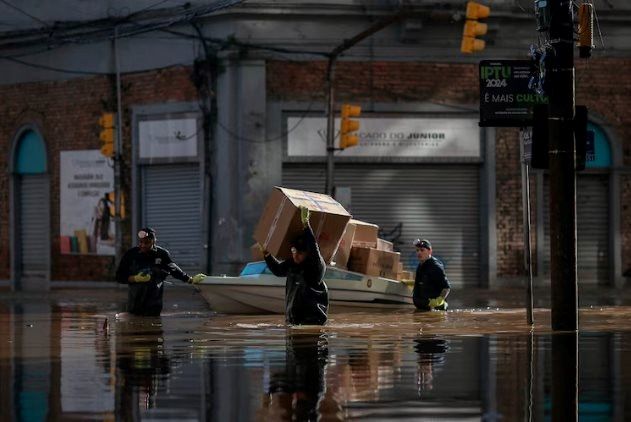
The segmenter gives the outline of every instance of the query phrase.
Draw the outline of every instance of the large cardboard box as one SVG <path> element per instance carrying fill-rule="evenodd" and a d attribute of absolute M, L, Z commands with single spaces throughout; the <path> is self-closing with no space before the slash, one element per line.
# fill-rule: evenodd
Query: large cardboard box
<path fill-rule="evenodd" d="M 306 206 L 311 212 L 310 223 L 319 246 L 321 254 L 327 264 L 331 261 L 341 239 L 347 224 L 351 217 L 349 213 L 336 201 L 328 195 L 279 187 L 274 187 L 257 225 L 253 237 L 275 256 L 281 259 L 287 259 L 291 257 L 290 248 L 290 242 L 304 231 L 300 219 L 299 206 Z"/>
<path fill-rule="evenodd" d="M 360 247 L 377 248 L 378 236 L 378 232 L 379 228 L 378 225 L 365 222 L 359 220 L 351 219 L 350 222 L 356 226 L 355 232 L 353 240 L 353 246 Z"/>
<path fill-rule="evenodd" d="M 349 222 L 346 227 L 333 260 L 335 262 L 335 266 L 339 268 L 346 268 L 350 254 L 351 248 L 356 226 L 350 222 Z"/>
<path fill-rule="evenodd" d="M 400 253 L 394 252 L 383 251 L 372 248 L 356 247 L 352 247 L 348 266 L 350 270 L 368 275 L 377 276 L 394 279 L 397 279 L 398 265 L 400 261 Z"/>

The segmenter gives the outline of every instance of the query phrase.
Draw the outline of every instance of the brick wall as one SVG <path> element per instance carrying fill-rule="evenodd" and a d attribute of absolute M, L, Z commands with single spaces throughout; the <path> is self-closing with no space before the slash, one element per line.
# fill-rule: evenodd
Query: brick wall
<path fill-rule="evenodd" d="M 478 81 L 477 64 L 387 62 L 339 62 L 336 67 L 335 85 L 337 101 L 351 100 L 365 102 L 425 102 L 476 107 L 478 100 Z M 498 129 L 496 143 L 497 270 L 499 277 L 524 275 L 523 264 L 523 253 L 524 247 L 518 129 Z M 631 101 L 631 72 L 623 72 L 619 69 L 631 69 L 631 59 L 606 59 L 576 60 L 576 103 L 588 105 L 591 114 L 597 116 L 608 125 L 616 137 L 615 141 L 623 143 L 624 164 L 628 165 L 631 155 L 631 115 L 628 111 Z M 325 80 L 326 62 L 291 62 L 269 61 L 267 68 L 268 95 L 270 99 L 305 101 L 325 99 Z M 622 182 L 622 241 L 623 269 L 631 267 L 631 214 L 628 210 L 631 206 L 631 177 L 624 176 Z M 532 232 L 533 264 L 535 260 L 536 207 L 534 179 L 531 179 Z M 617 76 L 612 78 L 614 70 Z"/>
<path fill-rule="evenodd" d="M 51 177 L 51 245 L 53 279 L 107 279 L 112 275 L 112 259 L 108 257 L 59 255 L 59 152 L 64 150 L 99 148 L 97 120 L 102 111 L 115 108 L 113 79 L 102 76 L 63 81 L 32 83 L 0 87 L 0 170 L 0 190 L 3 196 L 0 206 L 0 279 L 7 279 L 10 273 L 9 226 L 9 183 L 8 162 L 13 135 L 22 124 L 33 123 L 39 127 L 47 145 Z M 340 61 L 336 67 L 336 93 L 338 101 L 351 100 L 363 102 L 426 102 L 447 105 L 475 107 L 478 101 L 477 64 L 389 62 L 360 63 Z M 623 163 L 628 166 L 631 155 L 631 115 L 628 111 L 631 100 L 631 73 L 618 70 L 631 68 L 631 59 L 592 59 L 588 61 L 577 60 L 576 81 L 576 103 L 588 105 L 591 114 L 606 123 L 616 142 L 622 143 Z M 516 129 L 498 129 L 496 142 L 497 172 L 497 260 L 498 276 L 522 275 L 523 236 L 519 163 L 518 133 Z M 123 92 L 125 155 L 130 156 L 130 119 L 129 106 L 170 102 L 197 101 L 197 93 L 191 81 L 191 68 L 173 67 L 165 69 L 122 76 Z M 269 61 L 267 65 L 267 95 L 270 100 L 293 101 L 324 101 L 326 61 L 310 62 Z M 624 175 L 621 180 L 622 242 L 623 270 L 631 267 L 631 177 Z M 124 166 L 123 177 L 125 186 L 129 186 L 130 171 Z M 533 232 L 536 224 L 533 218 Z"/>
<path fill-rule="evenodd" d="M 98 118 L 102 112 L 115 110 L 116 101 L 112 77 L 97 76 L 63 81 L 31 83 L 0 87 L 0 149 L 0 190 L 3 196 L 0 206 L 0 279 L 8 279 L 10 275 L 9 220 L 9 208 L 8 191 L 9 183 L 8 162 L 14 134 L 23 125 L 29 123 L 37 125 L 47 145 L 51 185 L 51 237 L 52 279 L 73 280 L 96 280 L 113 279 L 113 257 L 65 255 L 59 254 L 59 153 L 65 150 L 97 149 L 101 146 L 98 137 Z M 129 106 L 173 102 L 196 101 L 197 93 L 190 79 L 191 69 L 186 67 L 174 67 L 147 72 L 124 75 L 122 79 L 122 93 L 124 128 L 123 140 L 126 157 L 130 157 L 130 117 Z M 124 187 L 130 187 L 129 159 L 123 169 Z M 126 239 L 127 246 L 130 240 Z"/>

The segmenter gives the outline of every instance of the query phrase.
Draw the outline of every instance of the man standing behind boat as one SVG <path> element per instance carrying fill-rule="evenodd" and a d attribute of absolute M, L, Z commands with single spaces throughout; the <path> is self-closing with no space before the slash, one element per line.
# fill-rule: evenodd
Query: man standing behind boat
<path fill-rule="evenodd" d="M 291 247 L 292 258 L 282 261 L 273 256 L 259 244 L 258 245 L 264 255 L 266 263 L 272 273 L 279 277 L 287 277 L 285 298 L 286 308 L 286 321 L 291 324 L 300 325 L 305 324 L 322 325 L 327 321 L 328 307 L 328 289 L 323 279 L 326 270 L 326 266 L 309 223 L 309 210 L 305 207 L 300 207 L 301 219 L 303 226 L 303 233 L 293 240 Z"/>
<path fill-rule="evenodd" d="M 446 276 L 442 263 L 432 256 L 432 247 L 430 242 L 425 239 L 416 239 L 413 244 L 416 248 L 417 257 L 420 262 L 417 268 L 416 273 L 413 294 L 413 300 L 417 309 L 426 311 L 433 310 L 447 310 L 447 305 L 446 298 L 450 292 L 450 283 Z"/>
<path fill-rule="evenodd" d="M 127 312 L 134 315 L 151 316 L 159 316 L 163 307 L 164 280 L 169 275 L 182 281 L 192 284 L 200 283 L 206 276 L 201 273 L 191 277 L 177 266 L 166 249 L 156 245 L 156 232 L 151 228 L 143 228 L 138 233 L 138 246 L 129 249 L 123 256 L 119 264 L 116 275 L 117 283 L 129 284 L 128 295 Z"/>

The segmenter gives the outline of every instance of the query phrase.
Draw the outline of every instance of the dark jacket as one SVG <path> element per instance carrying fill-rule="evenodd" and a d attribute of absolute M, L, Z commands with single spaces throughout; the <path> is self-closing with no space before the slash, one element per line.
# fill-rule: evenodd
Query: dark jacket
<path fill-rule="evenodd" d="M 316 324 L 321 325 L 326 322 L 328 310 L 328 289 L 323 279 L 326 270 L 326 266 L 310 226 L 304 228 L 304 235 L 309 253 L 301 264 L 296 264 L 291 258 L 281 262 L 271 255 L 266 256 L 265 260 L 271 272 L 280 277 L 286 276 L 286 321 L 291 324 Z"/>
<path fill-rule="evenodd" d="M 129 284 L 127 312 L 137 315 L 159 315 L 163 306 L 164 279 L 169 275 L 182 281 L 188 281 L 190 277 L 173 262 L 167 249 L 157 246 L 147 253 L 142 253 L 139 247 L 134 247 L 127 251 L 122 258 L 118 267 L 116 275 L 117 282 L 123 284 Z M 129 282 L 128 277 L 141 272 L 152 274 L 149 282 Z"/>
<path fill-rule="evenodd" d="M 451 289 L 449 281 L 446 276 L 442 263 L 432 256 L 424 262 L 419 264 L 417 267 L 413 295 L 414 302 L 417 308 L 425 308 L 429 299 L 437 298 L 443 289 L 447 288 Z"/>

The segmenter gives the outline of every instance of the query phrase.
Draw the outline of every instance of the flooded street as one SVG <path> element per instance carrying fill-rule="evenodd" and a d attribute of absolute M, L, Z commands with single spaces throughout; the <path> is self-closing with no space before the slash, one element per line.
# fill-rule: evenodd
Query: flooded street
<path fill-rule="evenodd" d="M 419 313 L 411 311 L 333 314 L 325 327 L 286 327 L 282 315 L 248 316 L 220 315 L 212 312 L 198 293 L 188 286 L 169 286 L 165 294 L 165 306 L 162 317 L 117 317 L 126 299 L 126 289 L 112 288 L 57 288 L 47 293 L 14 293 L 0 290 L 0 421 L 85 420 L 172 420 L 176 421 L 301 420 L 504 420 L 550 420 L 554 412 L 570 412 L 577 407 L 580 420 L 629 420 L 631 413 L 627 398 L 631 393 L 631 301 L 628 293 L 581 291 L 580 334 L 551 333 L 547 298 L 535 301 L 535 327 L 527 325 L 522 291 L 455 291 L 448 312 Z M 571 393 L 578 373 L 578 403 L 572 403 L 572 396 L 552 394 L 555 383 Z M 579 365 L 573 363 L 578 344 Z"/>

